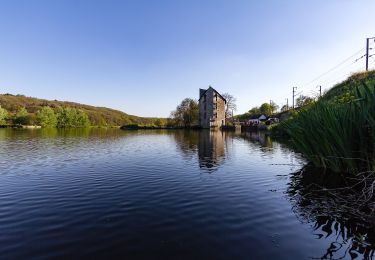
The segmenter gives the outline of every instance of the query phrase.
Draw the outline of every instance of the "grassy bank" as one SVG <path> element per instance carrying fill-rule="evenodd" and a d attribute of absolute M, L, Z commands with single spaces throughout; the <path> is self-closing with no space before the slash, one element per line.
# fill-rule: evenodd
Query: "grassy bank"
<path fill-rule="evenodd" d="M 371 171 L 375 170 L 375 71 L 354 75 L 347 80 L 328 91 L 321 99 L 284 122 L 280 123 L 273 131 L 280 135 L 287 136 L 291 141 L 295 148 L 299 151 L 315 166 L 330 169 L 337 172 L 356 172 Z"/>

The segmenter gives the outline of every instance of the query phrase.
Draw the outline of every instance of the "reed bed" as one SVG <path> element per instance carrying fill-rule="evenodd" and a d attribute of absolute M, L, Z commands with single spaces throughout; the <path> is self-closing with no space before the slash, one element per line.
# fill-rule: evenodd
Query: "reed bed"
<path fill-rule="evenodd" d="M 365 84 L 355 88 L 353 99 L 345 103 L 339 103 L 323 100 L 317 102 L 307 109 L 298 113 L 295 117 L 280 124 L 280 128 L 289 135 L 294 146 L 299 151 L 311 162 L 317 167 L 326 168 L 338 172 L 352 172 L 375 171 L 375 86 L 369 86 Z"/>

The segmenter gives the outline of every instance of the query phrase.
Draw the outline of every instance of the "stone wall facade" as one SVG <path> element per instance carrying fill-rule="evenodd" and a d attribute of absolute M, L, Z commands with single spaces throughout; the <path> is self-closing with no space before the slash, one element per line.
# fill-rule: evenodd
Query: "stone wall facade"
<path fill-rule="evenodd" d="M 199 109 L 199 123 L 202 128 L 218 128 L 225 125 L 225 107 L 226 101 L 216 90 L 210 87 L 206 90 L 200 88 Z"/>

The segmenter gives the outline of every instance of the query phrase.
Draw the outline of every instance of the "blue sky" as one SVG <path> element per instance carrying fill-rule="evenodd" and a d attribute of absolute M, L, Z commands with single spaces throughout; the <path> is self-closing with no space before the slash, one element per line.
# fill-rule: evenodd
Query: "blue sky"
<path fill-rule="evenodd" d="M 36 1 L 0 0 L 0 93 L 11 93 L 50 99 L 66 100 L 118 109 L 128 113 L 143 116 L 167 116 L 184 97 L 198 98 L 199 89 L 211 85 L 220 92 L 229 92 L 237 98 L 238 113 L 242 113 L 257 105 L 272 100 L 282 106 L 291 96 L 292 87 L 297 85 L 297 93 L 312 95 L 317 91 L 316 86 L 320 84 L 326 89 L 349 74 L 364 68 L 364 58 L 353 64 L 355 59 L 364 54 L 365 37 L 375 36 L 375 1 L 347 0 L 281 1 L 202 1 L 188 0 L 163 1 L 143 0 L 116 1 L 74 0 Z M 358 51 L 358 53 L 341 66 L 324 76 L 308 84 L 312 80 Z M 370 59 L 370 67 L 375 68 L 375 60 Z"/>

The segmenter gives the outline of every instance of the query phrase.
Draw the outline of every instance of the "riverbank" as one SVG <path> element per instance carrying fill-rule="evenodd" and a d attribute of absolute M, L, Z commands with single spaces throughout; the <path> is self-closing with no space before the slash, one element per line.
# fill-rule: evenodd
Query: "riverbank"
<path fill-rule="evenodd" d="M 185 129 L 202 129 L 198 126 L 187 127 L 177 126 L 165 126 L 147 125 L 129 124 L 128 125 L 124 125 L 119 128 L 122 130 L 166 130 Z"/>
<path fill-rule="evenodd" d="M 43 127 L 36 125 L 0 125 L 0 128 L 16 128 L 31 129 L 39 129 Z"/>

